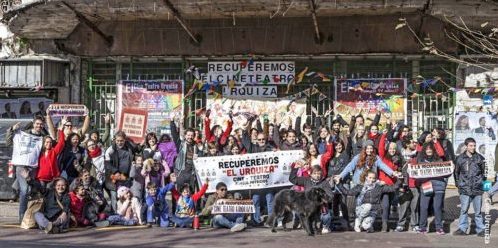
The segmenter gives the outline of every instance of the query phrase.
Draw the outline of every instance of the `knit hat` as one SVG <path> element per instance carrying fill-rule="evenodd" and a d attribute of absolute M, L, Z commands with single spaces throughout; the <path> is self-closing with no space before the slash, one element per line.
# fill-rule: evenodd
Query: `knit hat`
<path fill-rule="evenodd" d="M 128 193 L 129 192 L 129 188 L 125 186 L 120 186 L 117 191 L 117 197 L 120 198 L 125 196 L 127 192 Z"/>
<path fill-rule="evenodd" d="M 158 152 L 157 152 L 153 155 L 153 159 L 155 162 L 159 161 L 159 163 L 162 159 L 162 157 L 160 153 Z"/>
<path fill-rule="evenodd" d="M 374 142 L 372 140 L 368 140 L 364 142 L 363 145 L 364 148 L 368 146 L 374 146 Z"/>

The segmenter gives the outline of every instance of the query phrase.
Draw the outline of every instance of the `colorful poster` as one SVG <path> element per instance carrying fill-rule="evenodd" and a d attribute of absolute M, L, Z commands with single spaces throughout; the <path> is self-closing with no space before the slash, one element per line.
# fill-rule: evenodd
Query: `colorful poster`
<path fill-rule="evenodd" d="M 146 110 L 142 109 L 124 108 L 121 113 L 121 116 L 119 124 L 119 130 L 122 130 L 126 134 L 128 138 L 132 139 L 136 143 L 142 143 L 145 138 L 146 134 L 146 130 L 148 114 Z"/>
<path fill-rule="evenodd" d="M 289 125 L 293 126 L 297 117 L 305 115 L 306 109 L 306 105 L 304 101 L 296 101 L 284 99 L 268 100 L 253 100 L 231 99 L 224 98 L 223 99 L 207 98 L 207 109 L 211 110 L 210 119 L 211 117 L 211 126 L 220 125 L 225 127 L 228 120 L 228 115 L 231 110 L 234 122 L 233 129 L 241 128 L 246 125 L 249 118 L 254 116 L 260 118 L 262 122 L 265 115 L 270 121 L 277 124 L 281 124 L 281 128 L 288 128 Z"/>
<path fill-rule="evenodd" d="M 384 113 L 391 113 L 391 117 L 393 121 L 401 121 L 406 119 L 406 79 L 398 78 L 391 78 L 387 79 L 336 79 L 334 111 L 339 114 L 346 120 L 350 120 L 352 115 L 357 115 L 361 109 L 363 116 L 373 116 L 379 110 Z M 385 122 L 385 118 L 381 118 L 381 125 L 384 120 Z"/>
<path fill-rule="evenodd" d="M 159 135 L 165 133 L 170 133 L 169 126 L 170 121 L 174 115 L 183 113 L 182 101 L 183 102 L 183 80 L 140 80 L 121 80 L 117 86 L 116 111 L 116 117 L 119 124 L 120 112 L 125 108 L 136 108 L 146 110 L 148 114 L 147 123 L 147 132 L 155 132 Z"/>
<path fill-rule="evenodd" d="M 487 173 L 489 177 L 494 177 L 495 173 L 494 167 L 496 162 L 495 151 L 498 141 L 497 139 L 498 123 L 497 119 L 491 114 L 484 112 L 467 112 L 461 111 L 455 113 L 453 133 L 453 143 L 455 154 L 458 155 L 464 152 L 466 148 L 464 143 L 465 139 L 471 137 L 476 140 L 477 152 L 484 156 L 486 160 Z"/>
<path fill-rule="evenodd" d="M 207 73 L 203 79 L 209 82 L 217 82 L 221 84 L 226 84 L 230 81 L 233 80 L 242 85 L 258 83 L 284 85 L 286 85 L 294 79 L 295 73 L 295 63 L 292 61 L 254 61 L 250 62 L 230 61 L 224 62 L 209 62 Z"/>
<path fill-rule="evenodd" d="M 32 120 L 35 115 L 46 116 L 46 109 L 49 105 L 53 103 L 52 99 L 41 97 L 32 97 L 30 98 L 20 98 L 4 99 L 0 99 L 0 115 L 2 119 L 30 119 Z"/>
<path fill-rule="evenodd" d="M 216 191 L 216 184 L 220 182 L 224 182 L 229 190 L 241 190 L 267 188 L 289 186 L 293 186 L 289 181 L 289 177 L 291 169 L 291 164 L 304 157 L 304 151 L 297 150 L 295 151 L 285 151 L 269 152 L 248 154 L 227 156 L 205 157 L 198 158 L 193 162 L 197 173 L 198 182 L 204 182 L 207 177 L 210 183 L 207 192 L 211 193 Z"/>

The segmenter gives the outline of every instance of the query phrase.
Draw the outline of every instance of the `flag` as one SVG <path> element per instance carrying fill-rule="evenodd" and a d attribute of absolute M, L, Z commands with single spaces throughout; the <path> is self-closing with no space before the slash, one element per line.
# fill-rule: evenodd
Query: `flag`
<path fill-rule="evenodd" d="M 296 84 L 297 84 L 301 83 L 304 77 L 306 72 L 308 71 L 308 67 L 304 67 L 306 68 L 304 69 L 297 75 L 297 79 Z"/>
<path fill-rule="evenodd" d="M 235 87 L 235 81 L 234 80 L 230 80 L 229 79 L 228 84 L 229 89 L 231 89 Z"/>

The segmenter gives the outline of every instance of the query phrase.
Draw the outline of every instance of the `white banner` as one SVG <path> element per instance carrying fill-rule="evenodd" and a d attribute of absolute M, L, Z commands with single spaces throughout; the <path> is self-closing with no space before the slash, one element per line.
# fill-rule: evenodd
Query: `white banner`
<path fill-rule="evenodd" d="M 247 213 L 247 214 L 256 212 L 255 211 L 254 205 L 252 201 L 253 200 L 241 200 L 223 199 L 219 199 L 213 206 L 211 214 L 235 213 Z"/>
<path fill-rule="evenodd" d="M 209 178 L 210 183 L 207 192 L 211 193 L 216 191 L 216 184 L 220 182 L 225 182 L 229 191 L 267 188 L 289 186 L 293 186 L 289 181 L 289 176 L 291 169 L 291 165 L 294 161 L 304 158 L 304 151 L 297 150 L 295 151 L 282 151 L 237 155 L 209 157 L 201 157 L 194 160 L 194 163 L 198 178 L 198 182 L 204 182 L 206 177 Z"/>
<path fill-rule="evenodd" d="M 38 167 L 38 161 L 42 146 L 42 142 L 43 138 L 42 136 L 37 136 L 21 131 L 16 133 L 13 140 L 13 150 L 11 164 L 19 166 L 23 166 Z"/>
<path fill-rule="evenodd" d="M 222 93 L 223 97 L 235 99 L 246 99 L 251 98 L 249 99 L 264 98 L 277 98 L 277 86 L 273 85 L 274 86 L 235 86 L 231 88 L 227 86 L 222 86 Z"/>
<path fill-rule="evenodd" d="M 88 109 L 85 105 L 77 104 L 50 104 L 47 110 L 47 113 L 51 116 L 84 116 L 88 115 Z"/>
<path fill-rule="evenodd" d="M 227 84 L 229 80 L 233 80 L 240 84 L 248 84 L 265 82 L 269 84 L 273 84 L 286 85 L 294 79 L 295 73 L 295 66 L 294 62 L 284 61 L 257 61 L 246 63 L 238 61 L 228 61 L 226 62 L 209 62 L 208 67 L 207 78 L 202 79 L 211 82 L 218 82 L 223 84 Z"/>
<path fill-rule="evenodd" d="M 430 178 L 443 177 L 447 176 L 452 175 L 454 170 L 454 166 L 450 160 L 445 162 L 422 163 L 416 164 L 409 164 L 407 171 L 411 178 L 419 179 Z"/>

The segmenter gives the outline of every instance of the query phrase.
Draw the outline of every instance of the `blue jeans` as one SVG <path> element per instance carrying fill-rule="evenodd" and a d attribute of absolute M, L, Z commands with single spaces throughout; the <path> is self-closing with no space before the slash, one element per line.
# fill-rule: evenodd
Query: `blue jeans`
<path fill-rule="evenodd" d="M 146 215 L 147 223 L 155 223 L 157 218 L 159 225 L 160 223 L 160 227 L 168 227 L 169 225 L 169 210 L 167 206 L 166 206 L 162 209 L 156 208 L 154 204 L 149 205 L 146 204 L 143 206 L 147 207 Z"/>
<path fill-rule="evenodd" d="M 111 225 L 117 225 L 132 226 L 137 224 L 139 222 L 135 219 L 129 219 L 119 215 L 110 215 L 112 216 L 108 216 L 107 220 L 109 221 Z"/>
<path fill-rule="evenodd" d="M 427 196 L 421 192 L 420 197 L 420 211 L 419 228 L 427 230 L 428 220 L 428 211 L 430 200 L 433 197 L 433 207 L 435 219 L 435 224 L 436 230 L 443 229 L 442 218 L 443 220 L 443 213 L 442 213 L 444 198 L 444 192 L 436 192 L 429 196 Z"/>
<path fill-rule="evenodd" d="M 470 206 L 471 201 L 472 203 L 475 214 L 476 232 L 478 233 L 484 230 L 485 226 L 484 225 L 483 218 L 481 213 L 482 197 L 481 195 L 475 196 L 464 195 L 460 195 L 460 200 L 461 206 L 459 222 L 459 229 L 462 231 L 466 232 L 469 225 L 468 220 L 468 210 Z"/>
<path fill-rule="evenodd" d="M 325 212 L 327 213 L 321 213 L 320 219 L 324 227 L 329 228 L 330 228 L 331 223 L 332 219 L 332 217 L 330 213 L 330 211 Z"/>
<path fill-rule="evenodd" d="M 264 194 L 266 199 L 267 211 L 268 215 L 271 215 L 272 211 L 272 205 L 274 196 L 273 192 L 265 192 L 267 193 L 260 192 L 262 193 L 257 193 L 252 196 L 252 198 L 254 205 L 255 209 L 255 213 L 253 215 L 253 221 L 257 223 L 261 223 L 261 207 L 260 196 Z"/>
<path fill-rule="evenodd" d="M 175 223 L 178 227 L 186 227 L 192 224 L 194 217 L 178 217 L 175 215 L 174 214 L 171 218 L 171 221 Z"/>
<path fill-rule="evenodd" d="M 19 221 L 21 222 L 27 209 L 28 199 L 28 194 L 30 187 L 27 182 L 25 178 L 21 175 L 22 171 L 26 169 L 30 171 L 30 175 L 31 179 L 35 178 L 35 177 L 37 173 L 37 169 L 33 169 L 29 167 L 16 166 L 16 178 L 19 188 Z"/>
<path fill-rule="evenodd" d="M 243 222 L 244 214 L 220 214 L 213 216 L 212 221 L 212 223 L 213 227 L 222 228 L 231 228 L 237 224 L 241 223 Z"/>

